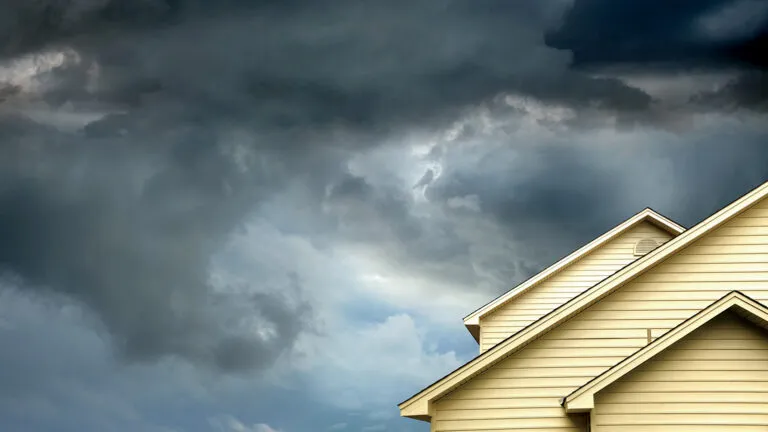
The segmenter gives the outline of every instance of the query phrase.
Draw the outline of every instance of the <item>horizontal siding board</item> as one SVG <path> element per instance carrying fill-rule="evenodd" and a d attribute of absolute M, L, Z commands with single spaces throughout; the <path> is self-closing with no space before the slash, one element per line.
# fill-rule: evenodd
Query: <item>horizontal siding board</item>
<path fill-rule="evenodd" d="M 650 328 L 653 339 L 667 332 L 669 329 L 660 326 L 656 320 L 640 322 L 638 321 L 627 322 L 630 324 L 635 323 L 636 327 L 622 330 L 605 330 L 612 332 L 604 335 L 600 333 L 604 330 L 596 329 L 572 330 L 565 334 L 572 334 L 585 333 L 584 337 L 578 337 L 574 339 L 556 338 L 557 339 L 548 338 L 546 339 L 542 338 L 537 347 L 542 348 L 587 348 L 636 347 L 640 344 L 644 344 L 647 340 L 647 332 Z M 503 335 L 499 334 L 489 334 L 484 336 L 489 340 L 503 340 Z M 610 324 L 600 321 L 595 321 L 595 327 Z M 611 335 L 629 334 L 632 332 L 630 337 L 611 337 Z M 588 338 L 587 334 L 594 335 Z"/>
<path fill-rule="evenodd" d="M 765 350 L 760 351 L 752 350 L 737 350 L 717 349 L 713 348 L 706 350 L 686 350 L 684 349 L 674 350 L 676 358 L 682 361 L 703 360 L 731 360 L 735 359 L 744 360 L 758 360 L 766 357 Z"/>
<path fill-rule="evenodd" d="M 594 357 L 565 357 L 543 358 L 520 358 L 516 356 L 512 367 L 504 363 L 507 368 L 558 368 L 581 367 L 599 367 L 612 366 L 626 357 L 619 355 L 614 356 Z"/>
<path fill-rule="evenodd" d="M 598 339 L 616 339 L 618 344 L 621 339 L 643 339 L 647 337 L 646 328 L 638 328 L 636 329 L 610 329 L 588 330 L 579 329 L 577 330 L 569 330 L 557 331 L 548 333 L 541 338 L 539 343 L 542 344 L 549 340 L 555 340 L 564 341 L 564 347 L 568 344 L 576 342 L 582 339 L 587 339 L 591 340 Z"/>
<path fill-rule="evenodd" d="M 514 409 L 521 408 L 525 409 L 532 408 L 561 408 L 557 398 L 532 398 L 500 398 L 468 399 L 442 400 L 439 404 L 438 416 L 445 411 L 454 411 L 459 410 L 461 411 L 479 409 L 505 409 L 509 408 Z"/>
<path fill-rule="evenodd" d="M 623 347 L 603 348 L 540 348 L 536 347 L 524 350 L 519 353 L 515 358 L 522 359 L 542 359 L 565 358 L 599 358 L 609 356 L 625 357 L 636 351 L 636 349 Z"/>
<path fill-rule="evenodd" d="M 768 281 L 768 272 L 752 273 L 673 273 L 655 272 L 643 277 L 643 282 L 650 282 L 658 284 L 664 283 L 687 282 L 708 282 L 729 283 L 745 281 L 756 281 L 763 282 Z"/>
<path fill-rule="evenodd" d="M 599 320 L 597 321 L 610 320 L 683 320 L 697 313 L 698 309 L 687 308 L 685 309 L 672 309 L 650 310 L 600 310 L 601 313 L 582 318 L 586 321 Z M 686 305 L 680 305 L 681 307 Z"/>
<path fill-rule="evenodd" d="M 683 263 L 679 264 L 671 263 L 661 265 L 656 271 L 657 274 L 670 273 L 760 273 L 768 272 L 768 262 L 734 263 L 711 263 L 701 263 L 697 264 Z"/>
<path fill-rule="evenodd" d="M 560 398 L 569 393 L 574 387 L 533 387 L 522 390 L 520 389 L 463 389 L 458 396 L 451 397 L 452 400 L 465 399 L 473 400 L 479 399 L 518 398 L 516 399 L 533 397 L 534 398 L 541 398 L 545 397 L 552 398 Z"/>
<path fill-rule="evenodd" d="M 503 323 L 513 321 L 513 322 L 520 321 L 524 321 L 528 322 L 532 319 L 538 319 L 539 315 L 534 313 L 530 310 L 520 310 L 519 313 L 512 315 L 497 315 L 490 319 L 486 321 L 486 324 L 496 324 L 503 325 Z M 542 313 L 548 313 L 548 310 Z"/>
<path fill-rule="evenodd" d="M 563 328 L 568 330 L 583 329 L 595 330 L 634 329 L 670 329 L 678 325 L 684 319 L 663 319 L 653 318 L 629 320 L 631 319 L 601 319 L 598 317 L 590 317 L 589 319 L 577 320 L 564 324 Z"/>
<path fill-rule="evenodd" d="M 561 348 L 609 348 L 618 347 L 639 349 L 647 344 L 647 334 L 645 330 L 636 330 L 634 338 L 630 337 L 624 338 L 588 338 L 564 339 L 543 339 L 536 344 L 538 348 L 552 349 Z"/>
<path fill-rule="evenodd" d="M 736 413 L 743 414 L 768 414 L 768 404 L 763 401 L 757 402 L 732 402 L 722 403 L 722 394 L 718 394 L 717 405 L 713 407 L 713 405 L 708 403 L 676 402 L 662 402 L 637 404 L 628 408 L 625 404 L 615 403 L 602 403 L 599 408 L 599 414 L 635 414 L 633 415 L 662 413 L 667 414 L 697 414 L 701 413 L 720 414 Z"/>
<path fill-rule="evenodd" d="M 506 419 L 529 419 L 552 418 L 563 417 L 563 407 L 549 407 L 547 408 L 513 408 L 460 410 L 446 410 L 441 413 L 440 420 L 483 420 Z"/>
<path fill-rule="evenodd" d="M 635 301 L 619 301 L 612 298 L 603 301 L 593 306 L 593 310 L 601 310 L 619 312 L 623 311 L 642 312 L 649 310 L 659 311 L 670 310 L 690 310 L 697 311 L 707 306 L 713 302 L 709 299 L 695 300 L 678 299 L 676 300 L 657 300 Z"/>
<path fill-rule="evenodd" d="M 492 368 L 480 375 L 483 379 L 502 378 L 554 378 L 571 377 L 590 378 L 600 374 L 607 369 L 604 367 L 590 367 L 548 368 Z"/>
<path fill-rule="evenodd" d="M 686 370 L 690 367 L 700 371 L 714 370 L 721 371 L 728 370 L 731 368 L 736 368 L 743 371 L 761 371 L 764 367 L 762 359 L 751 359 L 747 360 L 743 359 L 737 360 L 689 360 L 677 362 L 667 362 L 662 365 L 657 365 L 657 370 L 676 371 Z"/>
<path fill-rule="evenodd" d="M 727 291 L 727 285 L 731 288 L 736 288 L 753 298 L 758 297 L 764 297 L 768 295 L 768 279 L 764 280 L 748 281 L 739 281 L 738 285 L 734 285 L 731 280 L 709 281 L 671 281 L 651 282 L 646 278 L 642 278 L 636 282 L 631 284 L 615 294 L 619 294 L 625 292 L 648 292 L 660 294 L 655 300 L 666 299 L 668 295 L 676 295 L 673 293 L 688 293 L 684 295 L 695 295 L 707 291 L 712 291 L 722 294 Z M 646 298 L 648 301 L 652 298 Z"/>
<path fill-rule="evenodd" d="M 708 255 L 728 254 L 729 255 L 760 254 L 768 253 L 768 245 L 764 244 L 743 244 L 736 239 L 737 243 L 722 244 L 714 245 L 697 245 L 694 252 L 685 252 L 685 254 Z"/>
<path fill-rule="evenodd" d="M 679 393 L 700 392 L 714 393 L 721 392 L 725 393 L 736 392 L 763 392 L 768 391 L 768 382 L 762 381 L 739 381 L 725 382 L 721 380 L 709 382 L 705 381 L 683 382 L 662 382 L 640 381 L 625 382 L 617 386 L 613 391 L 617 393 L 623 392 L 628 393 L 657 392 L 675 392 Z"/>
<path fill-rule="evenodd" d="M 591 316 L 583 317 L 584 321 L 627 321 L 678 320 L 684 320 L 696 314 L 697 309 L 664 309 L 660 310 L 604 310 L 599 314 L 595 314 Z"/>
<path fill-rule="evenodd" d="M 728 364 L 725 369 L 711 370 L 693 370 L 683 362 L 678 365 L 688 368 L 677 370 L 657 370 L 655 367 L 651 370 L 646 371 L 642 374 L 642 378 L 636 378 L 636 382 L 670 382 L 674 381 L 685 382 L 710 382 L 714 383 L 725 382 L 768 382 L 768 370 L 733 370 L 732 365 Z"/>
<path fill-rule="evenodd" d="M 730 403 L 764 403 L 766 399 L 765 394 L 760 393 L 720 392 L 699 392 L 682 394 L 671 392 L 647 392 L 645 393 L 616 393 L 611 395 L 610 400 L 601 399 L 600 403 L 621 404 L 625 404 L 672 403 L 679 402 L 683 400 L 687 403 L 697 403 L 713 405 L 721 402 L 725 399 Z"/>
<path fill-rule="evenodd" d="M 482 376 L 474 379 L 465 385 L 465 389 L 515 389 L 528 388 L 536 386 L 545 387 L 553 387 L 576 386 L 582 383 L 584 377 L 548 377 L 526 378 L 496 378 L 488 379 Z"/>
<path fill-rule="evenodd" d="M 437 430 L 442 431 L 477 430 L 483 430 L 483 431 L 509 428 L 510 424 L 509 420 L 503 419 L 486 419 L 484 420 L 473 419 L 469 420 L 437 420 Z M 580 423 L 574 422 L 571 418 L 559 416 L 561 417 L 527 418 L 515 419 L 514 426 L 519 429 L 533 427 L 543 428 L 560 427 L 579 427 Z"/>
<path fill-rule="evenodd" d="M 667 264 L 715 264 L 764 263 L 768 262 L 768 254 L 763 253 L 743 254 L 731 254 L 714 253 L 710 254 L 690 254 L 673 256 L 667 260 Z"/>
<path fill-rule="evenodd" d="M 672 291 L 664 294 L 663 299 L 648 299 L 647 291 L 629 290 L 617 292 L 605 300 L 598 303 L 594 307 L 602 307 L 606 303 L 611 304 L 615 302 L 627 302 L 639 305 L 634 309 L 640 309 L 650 302 L 656 302 L 654 306 L 658 305 L 658 302 L 683 302 L 687 301 L 711 304 L 722 296 L 722 290 L 708 289 L 701 289 L 690 291 Z M 648 289 L 652 290 L 653 288 L 646 284 Z"/>
<path fill-rule="evenodd" d="M 683 414 L 677 414 L 660 413 L 652 415 L 620 414 L 615 414 L 599 415 L 597 425 L 667 425 L 671 426 L 678 425 L 721 425 L 726 426 L 737 425 L 768 426 L 768 415 L 764 414 L 743 414 L 699 413 L 695 415 Z"/>

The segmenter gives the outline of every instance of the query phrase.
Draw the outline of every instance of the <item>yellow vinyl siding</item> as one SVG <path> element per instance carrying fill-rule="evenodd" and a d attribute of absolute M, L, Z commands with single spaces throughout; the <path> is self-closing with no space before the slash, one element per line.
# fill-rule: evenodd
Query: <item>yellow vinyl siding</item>
<path fill-rule="evenodd" d="M 553 334 L 567 332 L 571 337 L 580 333 L 593 334 L 597 331 L 628 331 L 634 329 L 639 334 L 651 329 L 654 337 L 659 336 L 732 290 L 738 290 L 760 302 L 768 303 L 768 253 L 751 254 L 755 247 L 768 249 L 768 237 L 758 235 L 768 229 L 768 217 L 761 216 L 768 214 L 768 203 L 764 200 L 727 223 L 633 280 L 553 331 Z M 755 243 L 759 238 L 764 244 Z M 745 225 L 750 231 L 744 231 Z"/>
<path fill-rule="evenodd" d="M 768 430 L 768 333 L 733 313 L 728 312 L 706 324 L 643 365 L 601 391 L 595 397 L 595 407 L 592 411 L 592 432 L 644 432 L 650 427 L 668 426 L 678 432 L 699 431 L 701 426 L 720 425 L 730 431 Z"/>
<path fill-rule="evenodd" d="M 740 290 L 760 302 L 768 303 L 768 260 L 760 262 L 754 253 L 768 258 L 768 237 L 762 245 L 749 240 L 756 236 L 734 233 L 733 227 L 768 227 L 768 202 L 763 201 L 666 260 L 585 310 L 437 400 L 433 404 L 433 429 L 440 432 L 457 431 L 532 430 L 585 431 L 586 427 L 581 417 L 568 416 L 559 404 L 561 399 L 647 344 L 647 330 L 651 329 L 652 337 L 658 337 L 732 290 Z M 688 357 L 689 365 L 703 371 L 717 370 L 721 367 L 739 366 L 744 370 L 757 367 L 760 355 L 742 349 L 737 363 L 728 358 L 729 349 L 710 350 L 700 358 Z M 553 298 L 566 299 L 556 290 L 564 288 L 543 283 L 504 307 L 505 312 L 513 310 L 515 304 L 528 305 L 541 304 L 533 299 Z M 496 407 L 536 401 L 537 407 L 554 409 L 533 411 L 530 415 L 523 410 L 509 410 L 504 419 L 497 418 L 498 412 L 483 401 L 494 401 Z M 651 400 L 663 404 L 671 393 L 660 391 L 649 398 L 647 394 L 637 393 L 632 400 Z M 715 393 L 703 388 L 687 397 L 690 403 L 705 401 Z M 501 328 L 508 336 L 519 328 L 508 325 L 494 327 L 480 322 L 489 335 Z M 734 264 L 741 267 L 710 267 L 711 271 L 693 264 Z M 709 336 L 729 337 L 728 331 L 714 328 Z M 670 431 L 668 426 L 647 426 L 644 431 Z M 722 426 L 700 427 L 696 431 L 722 431 Z M 729 430 L 742 431 L 758 430 L 740 426 Z M 625 242 L 626 253 L 631 253 L 630 242 Z M 752 388 L 759 388 L 758 384 L 743 384 Z M 542 379 L 521 381 L 532 376 Z M 559 306 L 559 300 L 548 305 Z M 566 379 L 554 383 L 560 376 Z M 756 225 L 758 219 L 763 225 Z"/>
<path fill-rule="evenodd" d="M 634 253 L 634 246 L 641 238 L 652 238 L 662 245 L 673 237 L 670 234 L 647 222 L 642 222 L 549 278 L 480 319 L 480 349 L 481 353 L 545 315 L 595 284 L 638 258 Z"/>

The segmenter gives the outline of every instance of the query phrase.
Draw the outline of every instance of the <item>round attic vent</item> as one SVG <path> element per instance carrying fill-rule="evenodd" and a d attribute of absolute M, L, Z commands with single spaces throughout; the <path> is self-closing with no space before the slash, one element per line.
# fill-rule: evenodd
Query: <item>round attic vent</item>
<path fill-rule="evenodd" d="M 634 255 L 644 255 L 650 252 L 659 246 L 657 242 L 653 239 L 649 238 L 645 238 L 640 240 L 635 244 L 634 251 Z"/>

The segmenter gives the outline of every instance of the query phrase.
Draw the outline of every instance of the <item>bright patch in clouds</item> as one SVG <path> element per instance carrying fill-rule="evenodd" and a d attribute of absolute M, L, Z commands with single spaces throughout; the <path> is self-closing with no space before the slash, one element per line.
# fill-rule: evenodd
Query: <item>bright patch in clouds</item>
<path fill-rule="evenodd" d="M 216 418 L 208 420 L 213 428 L 214 432 L 283 432 L 277 429 L 274 429 L 268 425 L 263 423 L 258 423 L 250 425 L 245 424 L 239 420 L 232 416 L 224 416 Z"/>

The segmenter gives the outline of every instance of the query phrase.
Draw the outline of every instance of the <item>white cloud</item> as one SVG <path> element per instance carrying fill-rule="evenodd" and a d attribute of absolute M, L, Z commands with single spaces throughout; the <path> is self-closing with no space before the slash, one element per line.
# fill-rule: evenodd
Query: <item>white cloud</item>
<path fill-rule="evenodd" d="M 481 210 L 479 198 L 477 195 L 467 195 L 465 196 L 460 196 L 452 197 L 448 199 L 447 204 L 450 208 L 459 209 L 461 208 L 466 209 L 479 213 Z"/>
<path fill-rule="evenodd" d="M 336 431 L 345 430 L 348 426 L 348 424 L 344 422 L 340 422 L 332 425 L 327 429 L 330 431 Z"/>

